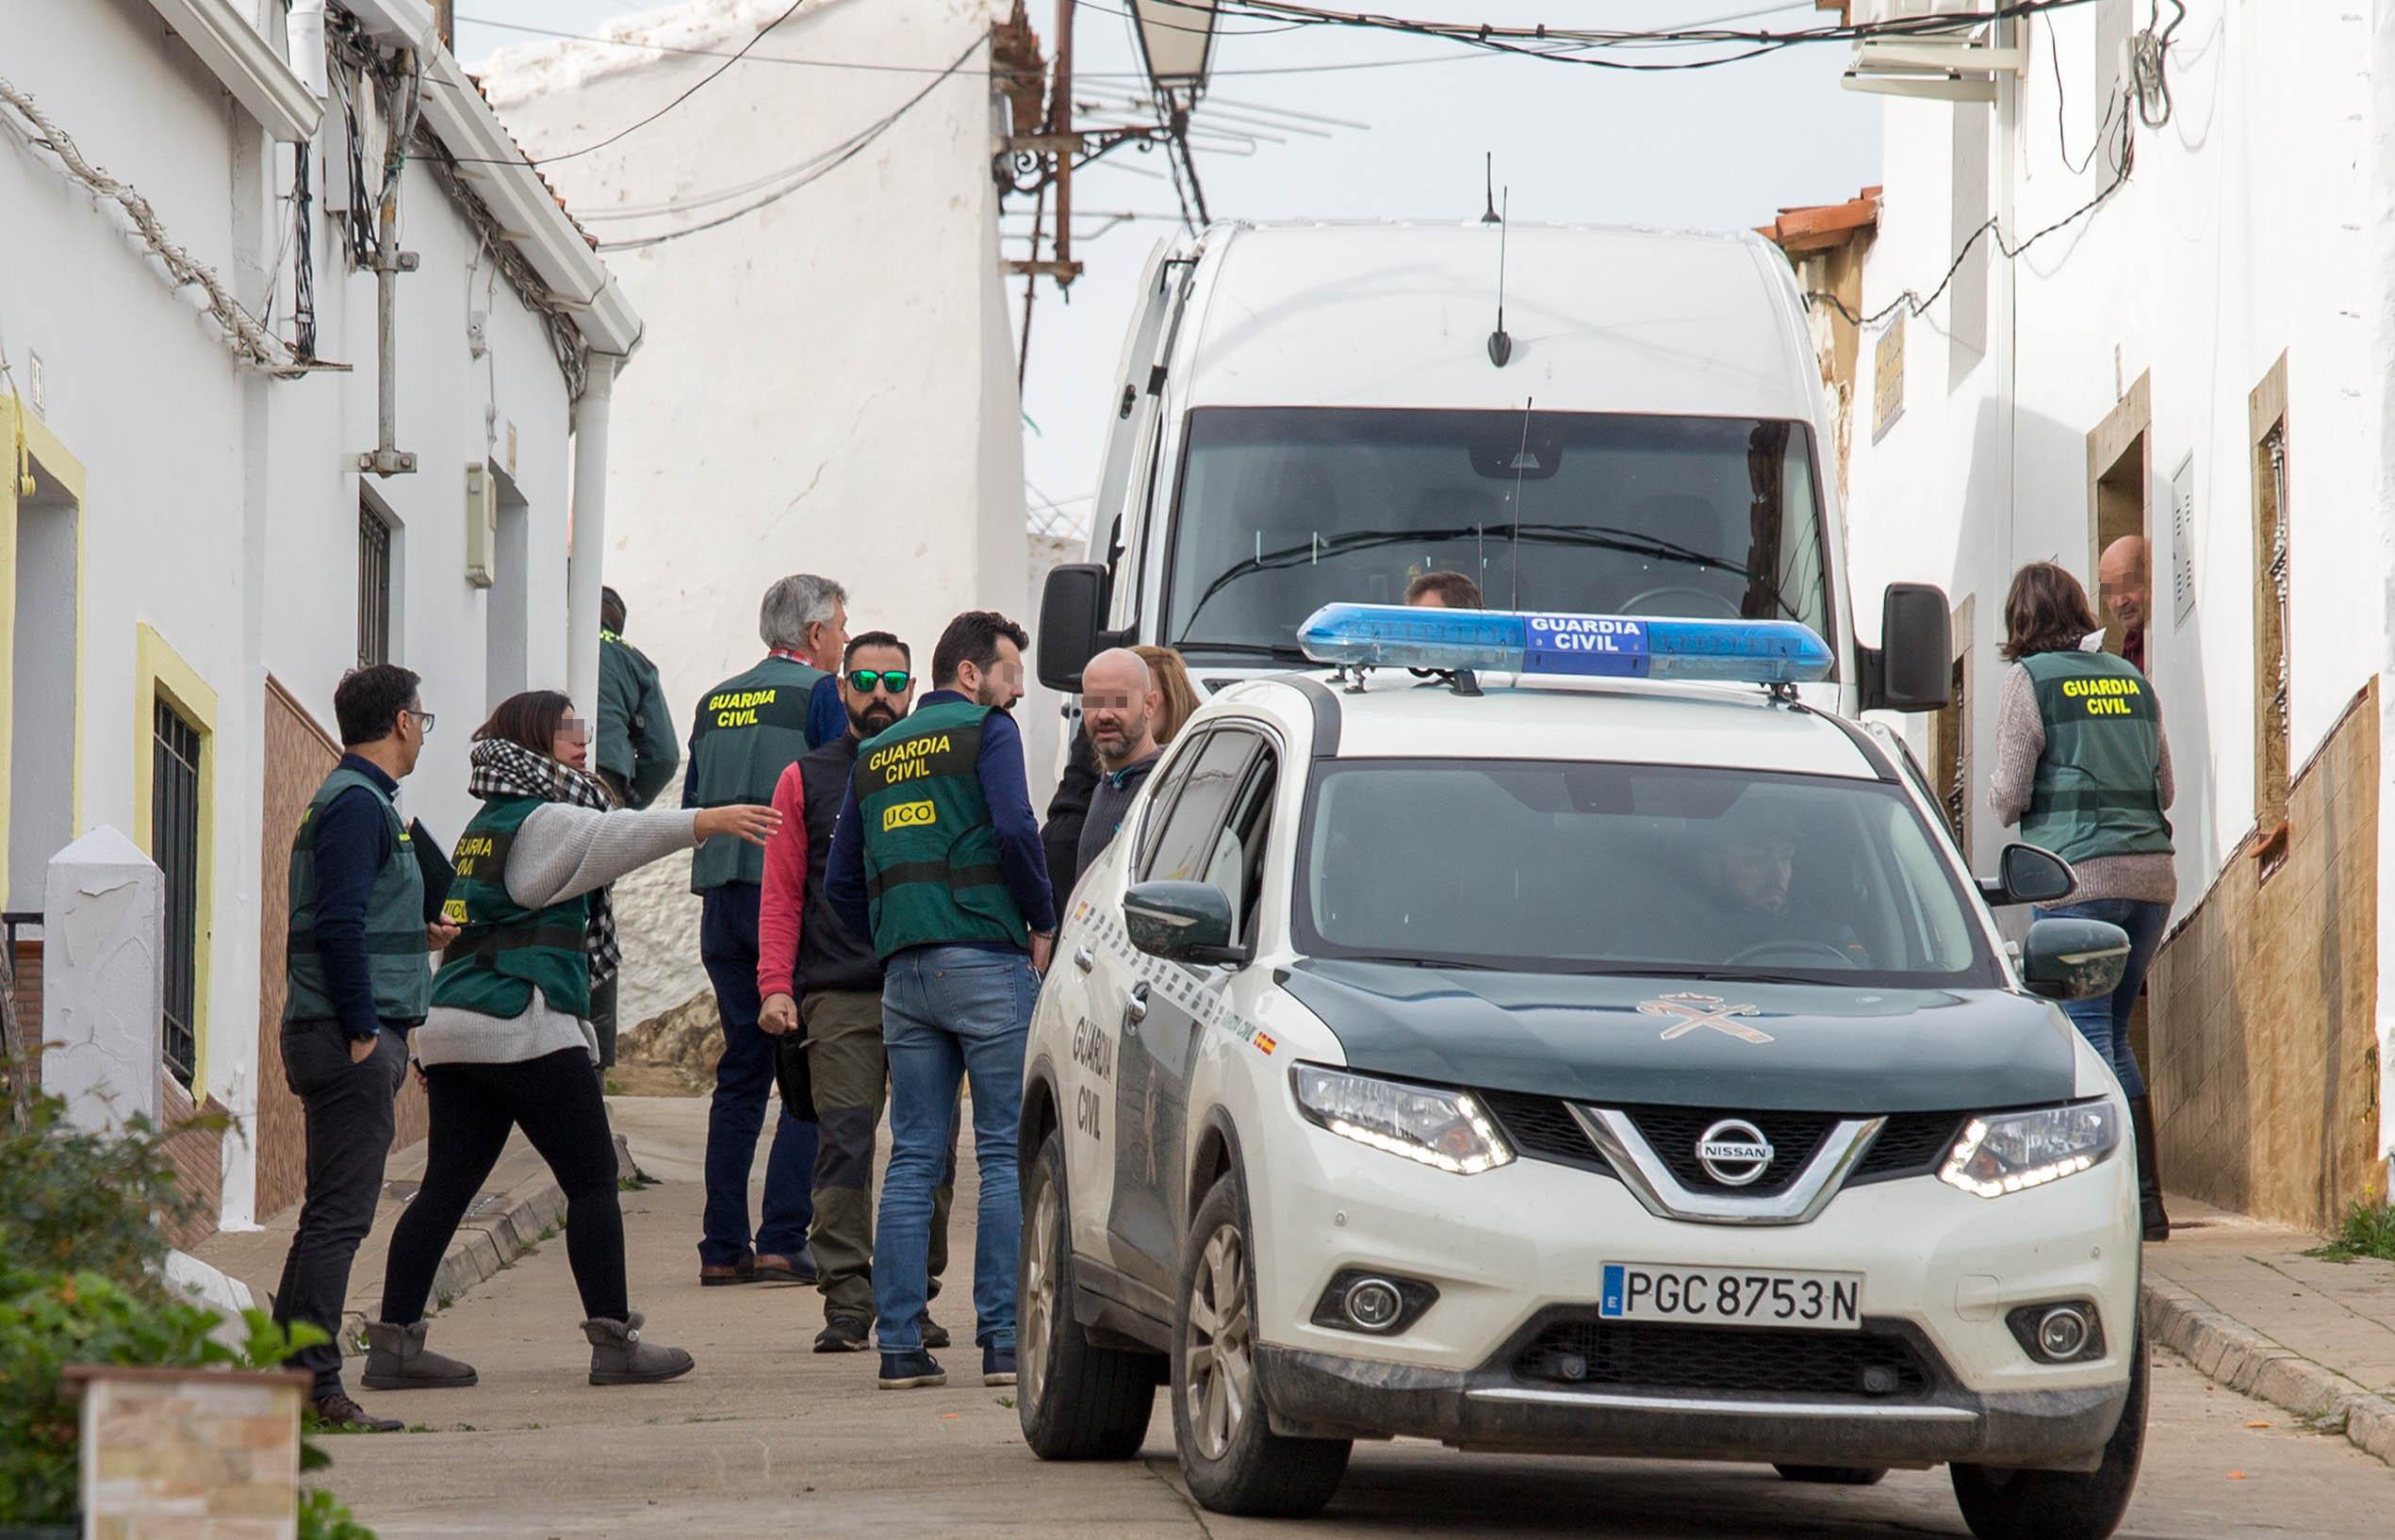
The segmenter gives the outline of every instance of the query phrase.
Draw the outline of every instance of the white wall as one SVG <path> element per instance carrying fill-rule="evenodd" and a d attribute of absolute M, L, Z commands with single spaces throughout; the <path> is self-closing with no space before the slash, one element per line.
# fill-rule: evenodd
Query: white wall
<path fill-rule="evenodd" d="M 2364 59 L 2395 60 L 2390 24 L 2338 8 L 2192 0 L 2168 57 L 2172 120 L 2158 130 L 2138 126 L 2130 180 L 2094 213 L 2044 237 L 2017 261 L 1992 258 L 1988 357 L 1958 380 L 1952 368 L 1953 294 L 1908 322 L 1903 418 L 1871 443 L 1875 329 L 1861 347 L 1848 519 L 1856 592 L 1902 577 L 1943 582 L 1955 600 L 1976 595 L 1974 761 L 1991 762 L 2005 585 L 2020 563 L 2055 558 L 2090 582 L 2087 437 L 2141 374 L 2151 378 L 2147 523 L 2156 554 L 2149 660 L 2174 752 L 2181 909 L 2200 899 L 2254 821 L 2253 488 L 2247 399 L 2283 352 L 2288 355 L 2290 539 L 2290 769 L 2309 759 L 2356 692 L 2387 664 L 2390 451 L 2394 341 L 2384 305 L 2395 246 L 2385 141 L 2395 113 L 2373 100 Z M 1995 205 L 2013 242 L 2069 215 L 2112 178 L 2102 154 L 2079 175 L 2061 163 L 2058 131 L 2075 163 L 2095 144 L 2113 56 L 2096 44 L 2100 27 L 2118 39 L 2126 0 L 2038 18 L 2017 110 L 1994 119 L 1990 136 Z M 1891 100 L 1886 108 L 1885 200 L 1864 282 L 1864 313 L 1936 285 L 1955 253 L 1953 204 L 1955 119 L 1994 108 Z M 2192 459 L 2194 608 L 2183 622 L 2174 610 L 2170 502 L 2173 473 Z M 1992 854 L 1997 830 L 1976 806 L 1975 852 Z"/>
<path fill-rule="evenodd" d="M 245 1122 L 256 1109 L 259 893 L 285 874 L 260 871 L 263 682 L 271 671 L 332 731 L 334 687 L 356 656 L 357 456 L 375 442 L 374 277 L 349 273 L 317 177 L 319 354 L 353 367 L 288 383 L 238 371 L 212 331 L 44 155 L 0 135 L 0 340 L 25 394 L 32 352 L 44 364 L 47 424 L 85 468 L 81 827 L 147 828 L 149 809 L 136 806 L 135 766 L 150 754 L 148 722 L 136 720 L 136 627 L 148 624 L 215 693 L 213 872 L 204 1087 Z M 371 483 L 404 527 L 392 657 L 425 675 L 424 702 L 442 718 L 402 805 L 446 839 L 469 816 L 464 763 L 468 735 L 486 711 L 484 596 L 464 580 L 464 465 L 489 452 L 484 406 L 497 402 L 500 457 L 509 421 L 517 427 L 516 479 L 529 502 L 528 668 L 534 681 L 564 685 L 568 409 L 565 385 L 538 320 L 501 279 L 488 299 L 475 235 L 427 172 L 411 167 L 402 185 L 403 246 L 422 254 L 420 270 L 400 277 L 399 447 L 418 454 L 418 472 Z M 276 151 L 141 0 L 42 8 L 43 25 L 10 30 L 7 73 L 75 139 L 88 157 L 147 195 L 170 234 L 262 315 L 285 230 L 289 151 Z M 246 1143 L 228 1139 L 223 1220 L 229 1228 L 250 1221 L 254 1164 Z M 490 307 L 490 358 L 468 356 L 467 309 Z M 19 614 L 19 648 L 37 642 L 38 611 Z M 328 113 L 319 142 L 337 145 L 338 111 Z"/>
<path fill-rule="evenodd" d="M 762 657 L 755 614 L 765 585 L 796 570 L 833 576 L 849 589 L 851 630 L 889 629 L 909 640 L 923 669 L 944 621 L 964 608 L 998 608 L 1029 622 L 1015 369 L 998 263 L 987 55 L 978 55 L 867 147 L 819 181 L 722 228 L 608 258 L 649 324 L 638 364 L 615 389 L 605 573 L 629 605 L 628 635 L 657 663 L 682 737 L 700 693 Z M 734 67 L 662 119 L 606 148 L 543 168 L 602 242 L 655 234 L 694 221 L 676 216 L 618 217 L 623 211 L 739 187 L 839 146 L 931 84 L 925 73 Z M 506 50 L 489 61 L 484 88 L 516 136 L 535 157 L 579 150 L 652 113 L 721 61 L 569 41 Z M 817 0 L 757 47 L 760 54 L 942 69 L 955 61 L 1006 8 L 994 0 Z M 664 862 L 616 888 L 628 962 L 620 1012 L 626 1026 L 704 988 L 685 862 Z M 697 50 L 736 48 L 781 8 L 759 0 L 702 0 L 664 17 L 610 25 L 615 33 Z M 1054 706 L 1024 705 L 1026 729 L 1053 730 Z M 754 201 L 745 194 L 703 210 L 710 217 Z"/>

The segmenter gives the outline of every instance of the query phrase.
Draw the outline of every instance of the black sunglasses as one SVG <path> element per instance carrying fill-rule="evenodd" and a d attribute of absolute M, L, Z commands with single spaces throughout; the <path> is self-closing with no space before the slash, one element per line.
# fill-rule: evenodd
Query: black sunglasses
<path fill-rule="evenodd" d="M 905 692 L 910 682 L 911 675 L 908 670 L 856 669 L 849 672 L 846 677 L 849 687 L 859 694 L 870 693 L 879 684 L 893 694 Z"/>

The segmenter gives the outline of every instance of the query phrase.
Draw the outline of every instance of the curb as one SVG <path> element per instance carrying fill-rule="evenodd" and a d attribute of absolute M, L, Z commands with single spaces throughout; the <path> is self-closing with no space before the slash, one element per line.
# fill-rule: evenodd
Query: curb
<path fill-rule="evenodd" d="M 2395 1400 L 2370 1391 L 2344 1376 L 2281 1345 L 2208 1304 L 2180 1286 L 2147 1274 L 2141 1285 L 2143 1315 L 2149 1339 L 2178 1352 L 2212 1381 L 2323 1423 L 2341 1419 L 2345 1437 L 2362 1450 L 2395 1466 Z"/>
<path fill-rule="evenodd" d="M 438 1313 L 542 1242 L 552 1226 L 563 1226 L 566 1201 L 553 1175 L 544 1167 L 533 1175 L 473 1211 L 460 1224 L 435 1276 L 432 1313 Z M 355 1310 L 344 1312 L 341 1339 L 345 1358 L 365 1354 L 365 1313 Z M 614 1135 L 618 1171 L 632 1178 L 641 1175 L 623 1134 Z"/>

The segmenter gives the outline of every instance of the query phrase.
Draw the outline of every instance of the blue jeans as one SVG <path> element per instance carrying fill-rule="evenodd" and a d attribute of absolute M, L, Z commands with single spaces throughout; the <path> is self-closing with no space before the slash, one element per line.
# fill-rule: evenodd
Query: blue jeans
<path fill-rule="evenodd" d="M 1006 1348 L 1014 1346 L 1021 1221 L 1016 1145 L 1027 1031 L 1039 984 L 1025 954 L 951 944 L 912 948 L 892 957 L 884 967 L 883 1028 L 890 1081 L 893 1150 L 878 1212 L 871 1269 L 878 1346 L 885 1353 L 920 1351 L 934 1190 L 951 1158 L 951 1136 L 960 1080 L 970 1080 L 978 1198 L 974 1288 L 977 1343 Z"/>
<path fill-rule="evenodd" d="M 703 894 L 701 957 L 716 995 L 724 1040 L 710 1113 L 704 1165 L 705 1197 L 700 1259 L 707 1266 L 736 1265 L 752 1251 L 747 1191 L 756 1148 L 776 1087 L 777 1040 L 757 1028 L 761 1001 L 757 982 L 760 887 L 734 882 Z M 795 1120 L 779 1110 L 765 1176 L 762 1221 L 754 1233 L 753 1249 L 760 1253 L 795 1258 L 803 1252 L 813 1215 L 812 1191 L 818 1139 L 817 1124 Z"/>
<path fill-rule="evenodd" d="M 2126 1095 L 2134 1099 L 2145 1094 L 2145 1085 L 2128 1039 L 2133 1010 L 2159 942 L 2172 907 L 2166 904 L 2126 899 L 2100 899 L 2033 911 L 2036 918 L 2082 918 L 2116 925 L 2127 934 L 2130 944 L 2129 958 L 2119 986 L 2108 995 L 2063 1003 L 2061 1007 L 2092 1046 L 2111 1066 Z"/>

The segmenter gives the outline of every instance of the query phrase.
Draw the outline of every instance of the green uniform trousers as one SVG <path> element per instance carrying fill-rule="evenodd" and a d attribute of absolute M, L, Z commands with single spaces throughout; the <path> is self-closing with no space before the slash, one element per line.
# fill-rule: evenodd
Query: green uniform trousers
<path fill-rule="evenodd" d="M 888 1092 L 879 991 L 818 991 L 804 996 L 801 1007 L 807 1037 L 807 1057 L 820 1139 L 812 1186 L 814 1218 L 809 1236 L 828 1319 L 845 1315 L 870 1321 L 874 1315 L 870 1262 L 875 1216 L 872 1192 L 877 1139 Z M 948 1258 L 948 1231 L 956 1171 L 957 1125 L 952 1122 L 946 1168 L 935 1193 L 928 1255 L 928 1296 L 936 1298 Z"/>

